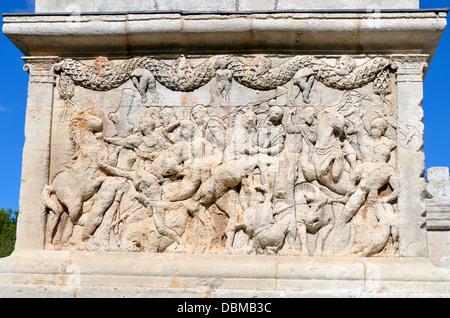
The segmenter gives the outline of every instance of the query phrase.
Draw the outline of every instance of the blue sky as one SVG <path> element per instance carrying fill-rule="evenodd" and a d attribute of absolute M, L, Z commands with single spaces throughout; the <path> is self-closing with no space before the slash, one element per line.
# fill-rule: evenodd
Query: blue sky
<path fill-rule="evenodd" d="M 2 76 L 0 78 L 0 144 L 1 148 L 0 161 L 0 208 L 10 208 L 18 210 L 21 175 L 22 152 L 24 143 L 24 129 L 28 79 L 28 74 L 22 70 L 24 64 L 21 58 L 22 54 L 4 35 L 0 33 L 0 68 Z M 437 166 L 450 166 L 450 103 L 449 99 L 450 83 L 450 26 L 444 33 L 434 59 L 429 68 L 424 85 L 424 93 L 425 97 L 423 103 L 424 110 L 425 142 L 426 168 Z M 1 1 L 0 8 L 1 13 L 13 13 L 34 12 L 34 0 L 15 0 L 13 1 Z M 450 0 L 421 0 L 421 8 L 443 8 L 450 7 Z"/>

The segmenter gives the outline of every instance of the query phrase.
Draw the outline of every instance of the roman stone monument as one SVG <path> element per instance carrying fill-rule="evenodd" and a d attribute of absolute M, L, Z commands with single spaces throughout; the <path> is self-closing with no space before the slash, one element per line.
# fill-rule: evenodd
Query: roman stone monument
<path fill-rule="evenodd" d="M 17 248 L 11 257 L 0 260 L 0 296 L 89 297 L 97 296 L 154 297 L 190 296 L 195 297 L 450 296 L 450 269 L 433 265 L 428 257 L 426 218 L 422 113 L 423 80 L 446 25 L 447 9 L 420 10 L 418 0 L 299 1 L 295 0 L 124 1 L 67 1 L 37 0 L 34 14 L 4 14 L 4 32 L 23 53 L 29 83 Z"/>

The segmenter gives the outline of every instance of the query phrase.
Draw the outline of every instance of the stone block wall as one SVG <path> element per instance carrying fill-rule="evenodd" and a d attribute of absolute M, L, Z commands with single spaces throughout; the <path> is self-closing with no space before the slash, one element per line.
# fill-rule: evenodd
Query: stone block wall
<path fill-rule="evenodd" d="M 449 167 L 433 167 L 427 170 L 427 182 L 426 189 L 428 197 L 427 202 L 427 222 L 428 242 L 429 254 L 434 264 L 443 266 L 449 261 L 450 255 L 450 188 Z"/>

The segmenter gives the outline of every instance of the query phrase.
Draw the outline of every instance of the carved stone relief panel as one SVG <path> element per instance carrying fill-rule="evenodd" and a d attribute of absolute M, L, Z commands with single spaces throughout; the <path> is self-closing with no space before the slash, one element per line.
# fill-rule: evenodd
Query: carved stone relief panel
<path fill-rule="evenodd" d="M 311 56 L 225 56 L 159 58 L 143 57 L 115 61 L 102 57 L 92 60 L 64 60 L 54 66 L 59 76 L 53 117 L 51 170 L 49 183 L 41 192 L 42 203 L 47 207 L 46 249 L 114 250 L 154 252 L 265 254 L 294 255 L 380 255 L 397 255 L 399 242 L 397 200 L 400 190 L 396 167 L 397 113 L 394 71 L 389 57 Z"/>

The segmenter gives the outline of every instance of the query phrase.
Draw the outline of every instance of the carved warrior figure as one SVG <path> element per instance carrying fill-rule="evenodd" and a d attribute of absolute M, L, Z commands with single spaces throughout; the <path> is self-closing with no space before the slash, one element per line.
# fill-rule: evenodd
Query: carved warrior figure
<path fill-rule="evenodd" d="M 366 218 L 371 219 L 369 228 L 371 232 L 370 239 L 367 239 L 367 233 L 363 234 L 364 230 L 360 231 L 355 229 L 354 244 L 350 250 L 351 253 L 359 253 L 366 257 L 380 252 L 384 247 L 392 235 L 394 243 L 394 249 L 398 250 L 398 231 L 393 207 L 389 204 L 396 200 L 399 194 L 399 184 L 393 168 L 386 164 L 390 156 L 391 149 L 385 145 L 379 144 L 374 147 L 374 155 L 373 162 L 366 162 L 359 165 L 352 173 L 352 178 L 357 186 L 355 191 L 349 198 L 336 225 L 341 226 L 350 221 L 358 210 L 366 203 Z M 383 189 L 386 193 L 382 194 Z"/>
<path fill-rule="evenodd" d="M 378 104 L 385 105 L 389 89 L 390 60 L 380 57 L 369 59 L 363 63 L 346 56 L 337 59 L 334 67 L 313 56 L 295 56 L 277 65 L 265 56 L 257 56 L 247 64 L 233 56 L 213 57 L 194 67 L 183 55 L 171 65 L 148 57 L 136 57 L 117 65 L 102 56 L 89 66 L 73 60 L 65 60 L 57 65 L 61 74 L 60 97 L 70 109 L 63 116 L 72 118 L 69 127 L 74 156 L 73 163 L 54 176 L 42 192 L 42 202 L 48 209 L 46 244 L 47 248 L 111 249 L 158 252 L 285 254 L 321 255 L 354 254 L 368 256 L 380 254 L 395 254 L 398 246 L 396 199 L 400 190 L 396 176 L 395 161 L 388 158 L 395 155 L 397 128 L 393 125 L 394 113 L 378 109 Z M 149 93 L 154 97 L 157 82 L 174 91 L 191 92 L 215 79 L 217 84 L 213 87 L 225 102 L 230 101 L 232 81 L 254 90 L 272 90 L 291 82 L 292 91 L 282 92 L 262 101 L 239 106 L 223 106 L 222 113 L 207 105 L 176 107 L 139 107 L 131 112 L 132 102 L 125 98 L 119 108 L 126 104 L 128 112 L 97 110 L 82 111 L 74 116 L 71 102 L 75 84 L 89 90 L 108 91 L 131 80 L 145 103 Z M 336 102 L 331 105 L 311 105 L 310 93 L 317 81 L 329 90 L 336 89 Z M 374 93 L 380 98 L 372 98 L 355 90 L 373 82 Z M 292 137 L 299 142 L 293 153 Z M 303 97 L 299 107 L 290 107 L 297 104 L 301 92 Z M 126 88 L 129 97 L 132 89 Z"/>

